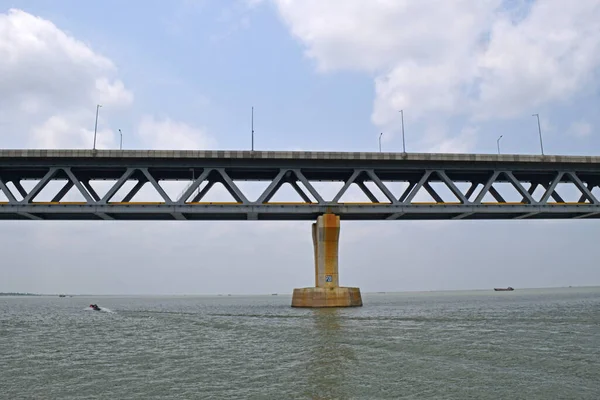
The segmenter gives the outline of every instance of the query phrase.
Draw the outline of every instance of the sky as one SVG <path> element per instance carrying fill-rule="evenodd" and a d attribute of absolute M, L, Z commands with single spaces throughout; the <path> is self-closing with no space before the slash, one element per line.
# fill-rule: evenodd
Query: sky
<path fill-rule="evenodd" d="M 597 132 L 600 125 L 600 0 L 579 0 L 566 7 L 563 0 L 416 0 L 298 0 L 169 0 L 83 2 L 74 0 L 0 0 L 0 148 L 92 148 L 96 104 L 99 108 L 97 148 L 119 148 L 121 130 L 125 149 L 250 149 L 250 107 L 254 107 L 255 145 L 256 150 L 378 151 L 380 133 L 383 151 L 402 152 L 400 111 L 404 114 L 406 152 L 496 153 L 499 136 L 502 154 L 540 154 L 536 112 L 540 115 L 545 154 L 597 155 L 600 143 Z M 314 286 L 314 265 L 310 222 L 273 221 L 205 222 L 142 222 L 0 221 L 0 292 L 127 294 L 234 294 L 291 293 L 293 288 Z M 343 221 L 340 236 L 340 284 L 360 287 L 362 292 L 482 289 L 502 286 L 525 287 L 600 285 L 600 272 L 593 251 L 600 229 L 596 221 Z"/>

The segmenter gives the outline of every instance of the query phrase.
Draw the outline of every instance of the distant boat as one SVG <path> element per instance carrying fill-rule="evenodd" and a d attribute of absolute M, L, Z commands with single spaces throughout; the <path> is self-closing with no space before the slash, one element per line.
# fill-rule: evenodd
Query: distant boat
<path fill-rule="evenodd" d="M 494 288 L 494 291 L 514 291 L 514 288 L 510 287 L 506 287 L 508 288 Z"/>
<path fill-rule="evenodd" d="M 59 297 L 66 297 L 66 295 L 62 294 L 60 294 Z"/>

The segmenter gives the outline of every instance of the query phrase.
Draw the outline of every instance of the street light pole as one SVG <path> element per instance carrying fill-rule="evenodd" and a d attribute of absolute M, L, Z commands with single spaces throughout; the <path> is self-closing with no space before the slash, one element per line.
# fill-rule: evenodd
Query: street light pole
<path fill-rule="evenodd" d="M 500 139 L 504 136 L 502 135 L 501 134 L 497 140 L 497 144 L 498 154 L 500 154 L 500 144 L 499 146 Z"/>
<path fill-rule="evenodd" d="M 120 137 L 120 150 L 122 150 L 123 137 L 121 129 L 119 129 Z"/>
<path fill-rule="evenodd" d="M 541 151 L 542 157 L 544 154 L 542 138 L 542 135 L 540 121 L 539 114 L 534 114 L 531 116 L 536 116 L 537 118 L 539 134 Z"/>
<path fill-rule="evenodd" d="M 402 137 L 403 149 L 403 153 L 406 153 L 405 146 L 404 126 L 403 111 L 403 110 L 400 110 L 401 115 L 402 129 Z"/>
<path fill-rule="evenodd" d="M 381 152 L 382 151 L 381 146 L 381 138 L 383 134 L 383 132 L 381 132 L 379 138 L 379 152 Z"/>
<path fill-rule="evenodd" d="M 93 150 L 97 149 L 96 148 L 96 144 L 97 128 L 98 120 L 99 108 L 102 106 L 98 104 L 97 106 L 95 124 L 94 135 Z"/>
<path fill-rule="evenodd" d="M 251 125 L 251 150 L 254 151 L 254 136 L 253 119 L 253 106 L 252 108 Z"/>

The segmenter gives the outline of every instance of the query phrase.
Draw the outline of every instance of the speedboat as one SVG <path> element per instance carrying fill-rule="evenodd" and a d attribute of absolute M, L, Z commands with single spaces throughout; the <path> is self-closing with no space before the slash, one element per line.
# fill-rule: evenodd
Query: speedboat
<path fill-rule="evenodd" d="M 91 303 L 90 308 L 96 311 L 101 311 L 101 308 L 96 304 L 92 304 Z"/>
<path fill-rule="evenodd" d="M 508 288 L 494 288 L 494 291 L 512 291 L 515 289 L 511 287 L 506 287 Z"/>

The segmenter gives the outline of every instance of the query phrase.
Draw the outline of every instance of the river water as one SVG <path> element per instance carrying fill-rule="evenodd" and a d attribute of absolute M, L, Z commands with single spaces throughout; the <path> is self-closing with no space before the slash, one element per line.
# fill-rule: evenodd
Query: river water
<path fill-rule="evenodd" d="M 292 309 L 290 295 L 267 296 L 95 297 L 0 297 L 0 398 L 5 399 L 495 399 L 600 399 L 600 288 L 567 288 L 495 292 L 491 291 L 363 294 L 364 307 L 351 309 Z M 102 312 L 84 310 L 91 302 L 106 309 Z"/>

